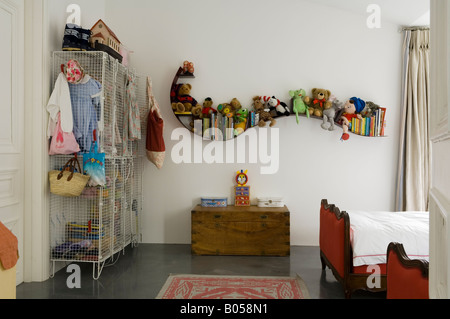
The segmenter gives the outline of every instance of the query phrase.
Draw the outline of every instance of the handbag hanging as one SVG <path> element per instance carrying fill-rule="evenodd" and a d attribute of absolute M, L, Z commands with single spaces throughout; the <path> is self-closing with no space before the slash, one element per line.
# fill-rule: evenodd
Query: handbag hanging
<path fill-rule="evenodd" d="M 94 135 L 94 140 L 91 146 L 90 152 L 83 155 L 83 164 L 84 174 L 90 175 L 90 179 L 87 185 L 91 187 L 98 186 L 106 186 L 105 159 L 105 153 L 98 153 L 98 146 L 96 137 L 96 133 L 95 129 L 93 133 Z"/>
<path fill-rule="evenodd" d="M 74 132 L 67 133 L 62 130 L 61 123 L 61 112 L 58 115 L 58 120 L 54 130 L 52 139 L 50 145 L 49 151 L 49 155 L 68 155 L 80 152 L 79 144 L 77 142 L 73 133 Z"/>
<path fill-rule="evenodd" d="M 164 126 L 164 122 L 160 110 L 158 103 L 153 95 L 151 81 L 148 77 L 147 79 L 148 95 L 150 107 L 148 118 L 147 130 L 146 149 L 147 156 L 148 160 L 154 164 L 158 169 L 162 169 L 165 158 L 165 150 L 166 152 L 165 144 L 163 136 Z"/>
<path fill-rule="evenodd" d="M 53 194 L 65 197 L 76 197 L 80 196 L 91 176 L 82 174 L 79 162 L 76 154 L 75 157 L 71 158 L 64 166 L 61 170 L 54 170 L 49 172 L 50 192 Z M 75 165 L 77 165 L 78 170 L 76 173 L 76 169 Z"/>

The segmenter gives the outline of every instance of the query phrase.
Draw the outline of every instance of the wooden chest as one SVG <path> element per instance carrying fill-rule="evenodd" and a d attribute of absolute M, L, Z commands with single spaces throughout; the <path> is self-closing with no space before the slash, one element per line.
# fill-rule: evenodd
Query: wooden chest
<path fill-rule="evenodd" d="M 290 256 L 290 213 L 287 207 L 277 208 L 260 208 L 256 206 L 244 207 L 230 206 L 223 208 L 209 208 L 198 206 L 192 210 L 192 253 L 195 255 L 229 255 L 252 256 Z"/>

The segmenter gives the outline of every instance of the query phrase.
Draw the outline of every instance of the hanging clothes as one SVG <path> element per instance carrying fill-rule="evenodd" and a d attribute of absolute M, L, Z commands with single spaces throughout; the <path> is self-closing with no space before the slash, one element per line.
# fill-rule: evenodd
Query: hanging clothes
<path fill-rule="evenodd" d="M 137 88 L 134 76 L 129 75 L 125 98 L 124 118 L 123 125 L 123 141 L 122 145 L 123 149 L 123 154 L 128 156 L 128 141 L 134 141 L 142 139 L 141 130 L 141 123 L 139 106 L 137 102 L 137 96 L 136 92 Z"/>
<path fill-rule="evenodd" d="M 60 113 L 61 129 L 66 133 L 72 133 L 73 129 L 73 120 L 72 105 L 70 95 L 69 85 L 65 75 L 62 71 L 58 76 L 58 77 L 55 83 L 53 91 L 49 100 L 46 108 L 49 114 L 49 119 L 47 133 L 48 138 L 52 137 L 55 130 L 58 119 Z"/>
<path fill-rule="evenodd" d="M 98 120 L 100 117 L 101 100 L 100 99 L 102 86 L 99 82 L 87 75 L 85 75 L 80 83 L 74 84 L 69 83 L 70 96 L 72 104 L 73 122 L 73 132 L 80 147 L 82 153 L 89 153 L 93 140 L 93 132 L 98 130 Z"/>

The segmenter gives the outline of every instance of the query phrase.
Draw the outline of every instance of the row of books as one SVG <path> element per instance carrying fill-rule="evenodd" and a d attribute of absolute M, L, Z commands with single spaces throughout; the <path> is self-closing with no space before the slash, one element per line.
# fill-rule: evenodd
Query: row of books
<path fill-rule="evenodd" d="M 194 120 L 194 133 L 203 137 L 203 139 L 207 140 L 224 141 L 232 139 L 237 136 L 245 132 L 249 128 L 254 127 L 258 121 L 258 115 L 254 111 L 250 111 L 247 120 L 242 122 L 237 122 L 233 117 L 229 117 L 225 116 L 220 113 L 212 114 L 210 118 L 205 118 L 197 120 Z"/>
<path fill-rule="evenodd" d="M 363 119 L 353 118 L 351 126 L 351 132 L 360 135 L 364 136 L 377 137 L 384 136 L 385 132 L 385 125 L 386 127 L 385 118 L 386 108 L 380 108 L 375 111 L 373 115 L 369 117 L 364 117 Z"/>

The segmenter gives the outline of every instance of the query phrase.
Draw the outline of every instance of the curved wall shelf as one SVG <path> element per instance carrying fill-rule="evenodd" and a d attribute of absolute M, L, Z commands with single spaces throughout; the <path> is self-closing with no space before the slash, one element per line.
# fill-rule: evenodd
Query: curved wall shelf
<path fill-rule="evenodd" d="M 174 114 L 182 125 L 191 132 L 200 136 L 207 140 L 225 141 L 231 139 L 239 137 L 239 135 L 249 129 L 258 126 L 250 124 L 252 119 L 247 119 L 245 127 L 238 130 L 234 128 L 223 127 L 219 125 L 212 128 L 209 122 L 210 133 L 205 134 L 205 124 L 202 119 L 200 122 L 196 122 L 192 113 L 190 112 L 178 112 L 173 109 Z M 366 121 L 367 117 L 362 121 L 355 121 L 353 125 L 353 129 L 348 133 L 363 137 L 386 137 L 384 134 L 384 117 L 386 110 L 384 107 L 379 109 L 383 111 L 381 123 L 378 123 L 380 133 L 375 133 L 375 118 Z M 184 73 L 183 68 L 180 67 L 177 72 L 173 80 L 170 92 L 170 103 L 176 103 L 176 92 L 179 80 L 182 78 L 191 79 L 196 79 L 193 73 Z M 295 117 L 295 113 L 293 111 L 293 101 L 291 100 L 291 104 L 289 107 L 290 115 L 280 115 L 274 110 L 270 112 L 273 119 Z M 342 129 L 342 125 L 337 119 L 341 117 L 343 110 L 342 110 L 335 115 L 334 126 Z M 312 115 L 308 117 L 306 114 L 299 114 L 299 117 L 318 120 L 324 122 L 323 118 Z"/>

